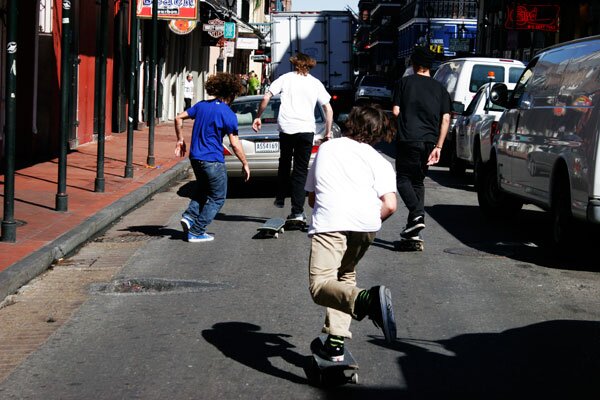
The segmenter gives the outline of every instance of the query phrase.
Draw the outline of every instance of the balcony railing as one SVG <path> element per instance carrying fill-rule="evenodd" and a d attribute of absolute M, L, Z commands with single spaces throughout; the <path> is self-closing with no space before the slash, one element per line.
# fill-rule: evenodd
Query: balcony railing
<path fill-rule="evenodd" d="M 414 18 L 439 18 L 462 19 L 477 19 L 478 8 L 477 5 L 478 1 L 474 0 L 414 0 L 407 2 L 405 7 L 401 10 L 400 17 L 400 24 L 405 23 Z"/>

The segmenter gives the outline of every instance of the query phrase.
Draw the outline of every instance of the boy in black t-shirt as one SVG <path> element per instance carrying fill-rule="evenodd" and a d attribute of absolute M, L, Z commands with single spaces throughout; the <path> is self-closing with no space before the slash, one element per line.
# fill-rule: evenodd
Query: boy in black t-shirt
<path fill-rule="evenodd" d="M 438 82 L 430 77 L 430 69 L 434 59 L 433 53 L 424 47 L 416 47 L 411 57 L 414 74 L 403 78 L 397 83 L 394 94 L 392 111 L 398 122 L 396 168 L 397 189 L 409 212 L 406 226 L 400 234 L 404 239 L 418 238 L 419 232 L 425 227 L 424 218 L 424 198 L 425 194 L 424 179 L 429 165 L 433 165 L 439 162 L 441 151 L 450 123 L 451 100 L 447 90 Z"/>

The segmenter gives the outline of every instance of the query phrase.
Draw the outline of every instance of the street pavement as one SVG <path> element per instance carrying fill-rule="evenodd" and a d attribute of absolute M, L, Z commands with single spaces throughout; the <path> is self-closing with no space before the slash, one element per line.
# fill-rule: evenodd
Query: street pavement
<path fill-rule="evenodd" d="M 64 212 L 55 211 L 55 200 L 58 187 L 58 159 L 44 161 L 16 171 L 15 186 L 14 219 L 17 223 L 16 243 L 0 242 L 0 302 L 28 281 L 45 270 L 55 261 L 61 259 L 102 230 L 133 207 L 137 206 L 155 192 L 187 173 L 189 161 L 174 156 L 174 132 L 172 122 L 155 126 L 154 152 L 155 162 L 153 168 L 146 164 L 148 152 L 148 127 L 135 131 L 133 144 L 133 178 L 124 178 L 126 159 L 126 132 L 106 137 L 104 165 L 105 191 L 101 193 L 95 192 L 97 144 L 91 143 L 80 146 L 67 155 L 67 180 L 68 210 Z M 184 124 L 184 134 L 189 137 L 192 124 Z M 4 176 L 0 175 L 0 189 L 4 195 Z M 4 202 L 0 209 L 4 213 Z"/>

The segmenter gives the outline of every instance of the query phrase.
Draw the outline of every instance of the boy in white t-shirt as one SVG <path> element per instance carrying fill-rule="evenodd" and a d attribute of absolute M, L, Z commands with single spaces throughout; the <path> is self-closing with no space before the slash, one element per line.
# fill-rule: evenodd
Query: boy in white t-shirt
<path fill-rule="evenodd" d="M 376 233 L 381 227 L 381 223 L 395 212 L 397 206 L 395 176 L 392 165 L 371 146 L 383 139 L 389 142 L 393 139 L 394 129 L 386 114 L 376 106 L 354 107 L 346 123 L 348 131 L 345 137 L 323 143 L 309 172 L 305 188 L 309 193 L 309 205 L 314 208 L 309 233 L 311 240 L 311 251 L 309 263 L 309 282 L 310 292 L 315 303 L 328 307 L 323 332 L 329 335 L 322 350 L 322 356 L 332 361 L 343 362 L 344 338 L 352 338 L 349 329 L 352 318 L 360 320 L 367 316 L 383 331 L 386 341 L 391 342 L 396 339 L 396 328 L 389 289 L 382 286 L 375 286 L 367 290 L 357 289 L 355 268 L 373 241 Z"/>
<path fill-rule="evenodd" d="M 291 213 L 287 219 L 305 222 L 304 206 L 306 194 L 304 189 L 313 143 L 316 126 L 314 113 L 315 105 L 320 104 L 325 111 L 326 121 L 324 140 L 331 138 L 331 131 L 333 119 L 333 111 L 329 102 L 331 98 L 322 83 L 308 72 L 317 64 L 315 60 L 307 55 L 298 53 L 289 59 L 295 71 L 284 74 L 270 84 L 268 92 L 264 96 L 257 112 L 257 116 L 253 122 L 253 129 L 258 132 L 261 127 L 261 116 L 268 104 L 272 96 L 281 94 L 281 104 L 278 116 L 280 147 L 280 156 L 278 170 L 278 191 L 274 204 L 278 207 L 283 208 L 286 191 L 291 185 Z M 293 169 L 290 178 L 290 172 L 293 160 Z"/>
<path fill-rule="evenodd" d="M 186 79 L 184 83 L 184 100 L 185 104 L 184 107 L 184 111 L 188 110 L 192 106 L 192 102 L 194 97 L 194 87 L 193 76 L 191 73 L 187 74 Z"/>

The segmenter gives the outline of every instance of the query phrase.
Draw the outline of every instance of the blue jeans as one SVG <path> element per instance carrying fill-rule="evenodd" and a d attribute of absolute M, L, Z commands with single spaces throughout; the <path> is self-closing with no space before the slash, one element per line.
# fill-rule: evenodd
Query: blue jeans
<path fill-rule="evenodd" d="M 213 220 L 224 204 L 227 193 L 227 171 L 224 163 L 218 162 L 210 162 L 191 159 L 191 163 L 196 179 L 196 187 L 195 192 L 183 216 L 192 221 L 192 226 L 189 231 L 194 235 L 200 235 L 206 232 L 206 228 Z"/>

